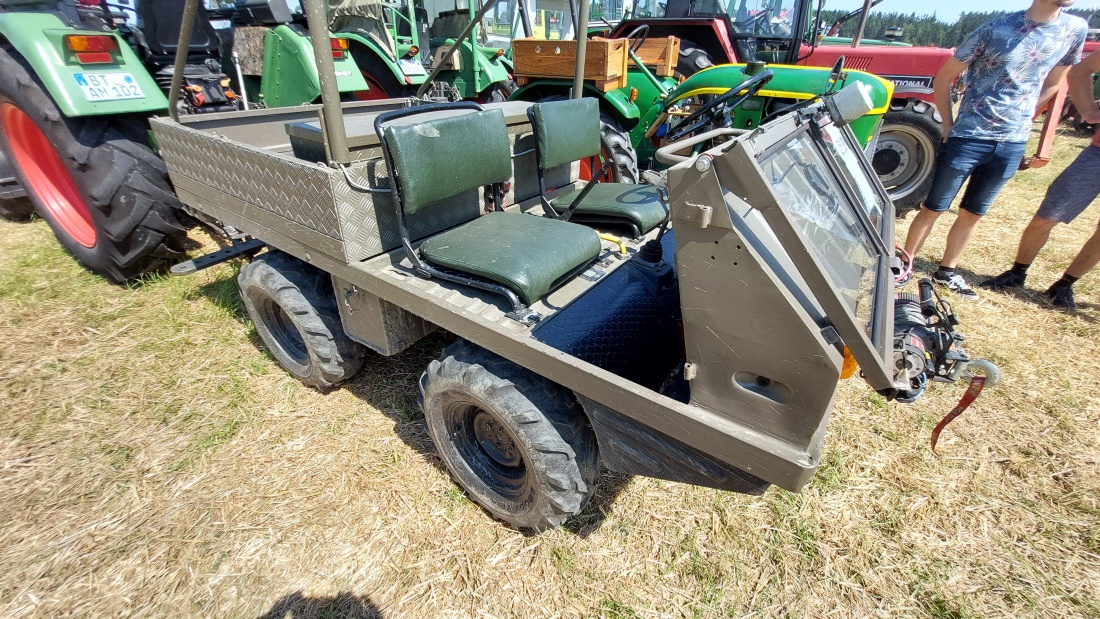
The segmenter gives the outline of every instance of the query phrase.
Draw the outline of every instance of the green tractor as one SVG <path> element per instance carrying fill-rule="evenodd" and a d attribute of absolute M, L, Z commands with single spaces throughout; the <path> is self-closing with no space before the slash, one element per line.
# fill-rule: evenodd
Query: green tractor
<path fill-rule="evenodd" d="M 231 88 L 231 77 L 224 72 L 222 37 L 204 8 L 196 16 L 182 74 L 175 73 L 183 1 L 138 0 L 132 9 L 100 0 L 53 2 L 5 0 L 0 6 L 0 214 L 12 218 L 28 217 L 34 211 L 49 224 L 61 244 L 86 267 L 114 282 L 124 282 L 178 260 L 184 255 L 191 219 L 182 213 L 164 166 L 150 144 L 147 118 L 168 111 L 167 91 L 179 90 L 178 114 L 208 114 L 246 108 L 250 92 L 253 105 L 298 105 L 319 99 L 320 87 L 307 32 L 289 25 L 270 28 L 253 56 L 244 53 L 244 64 L 261 65 L 260 75 L 275 79 L 241 80 L 245 88 Z M 333 46 L 338 89 L 348 96 L 369 89 L 348 53 Z"/>
<path fill-rule="evenodd" d="M 626 36 L 628 61 L 624 86 L 608 89 L 596 81 L 584 80 L 583 95 L 600 99 L 603 157 L 608 164 L 607 176 L 617 182 L 639 182 L 639 167 L 661 167 L 653 156 L 663 144 L 708 131 L 726 128 L 749 130 L 782 112 L 814 101 L 821 95 L 848 84 L 861 83 L 873 105 L 871 112 L 851 125 L 860 144 L 870 153 L 883 115 L 888 111 L 893 89 L 892 83 L 865 72 L 844 69 L 841 61 L 831 69 L 777 65 L 755 62 L 714 66 L 698 72 L 679 83 L 668 70 L 665 77 L 657 76 L 636 53 L 645 45 L 648 28 L 642 25 Z M 544 101 L 566 98 L 574 87 L 574 80 L 560 77 L 538 77 L 543 63 L 555 64 L 561 46 L 552 45 L 528 58 L 530 44 L 515 45 L 517 72 L 532 72 L 537 77 L 524 77 L 524 83 L 513 95 L 513 100 Z M 614 54 L 599 51 L 596 56 L 604 58 Z M 608 41 L 592 40 L 587 45 L 597 45 Z M 678 54 L 673 52 L 669 55 L 674 62 Z"/>

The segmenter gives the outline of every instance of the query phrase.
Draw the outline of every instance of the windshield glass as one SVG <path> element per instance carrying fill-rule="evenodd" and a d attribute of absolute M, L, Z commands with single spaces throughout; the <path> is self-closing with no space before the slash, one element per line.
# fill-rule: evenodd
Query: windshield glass
<path fill-rule="evenodd" d="M 850 143 L 843 134 L 843 129 L 833 124 L 828 124 L 822 128 L 823 139 L 832 153 L 833 157 L 843 163 L 842 168 L 855 191 L 865 212 L 876 230 L 880 230 L 883 215 L 886 206 L 885 201 L 866 173 L 860 173 L 863 169 L 858 156 Z"/>
<path fill-rule="evenodd" d="M 764 174 L 811 251 L 870 338 L 878 258 L 873 244 L 867 236 L 852 205 L 844 197 L 844 193 L 831 173 L 808 133 L 802 133 L 777 151 L 759 162 Z"/>
<path fill-rule="evenodd" d="M 664 17 L 673 18 L 697 16 L 727 15 L 731 21 L 736 34 L 741 34 L 766 37 L 786 37 L 790 35 L 797 18 L 796 12 L 798 4 L 798 0 L 694 0 L 636 0 L 633 13 L 633 17 Z"/>

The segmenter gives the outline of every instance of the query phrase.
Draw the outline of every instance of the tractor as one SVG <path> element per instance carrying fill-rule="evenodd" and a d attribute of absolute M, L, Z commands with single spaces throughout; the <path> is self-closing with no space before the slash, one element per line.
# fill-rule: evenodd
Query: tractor
<path fill-rule="evenodd" d="M 830 67 L 843 55 L 845 67 L 870 72 L 895 82 L 894 91 L 872 159 L 879 175 L 899 212 L 919 207 L 930 187 L 937 147 L 942 135 L 942 122 L 933 103 L 931 83 L 933 77 L 951 55 L 951 50 L 938 48 L 877 45 L 857 47 L 819 38 L 816 33 L 821 31 L 820 12 L 824 7 L 824 1 L 807 0 L 734 0 L 727 5 L 712 0 L 640 0 L 629 17 L 621 20 L 610 36 L 623 36 L 642 25 L 648 25 L 650 37 L 676 36 L 681 39 L 677 67 L 679 75 L 688 76 L 714 65 L 762 60 L 772 64 Z"/>

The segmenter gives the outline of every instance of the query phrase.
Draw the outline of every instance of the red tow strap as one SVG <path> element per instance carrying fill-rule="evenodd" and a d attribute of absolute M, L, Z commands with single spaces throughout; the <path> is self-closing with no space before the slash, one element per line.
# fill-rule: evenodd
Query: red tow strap
<path fill-rule="evenodd" d="M 968 388 L 954 409 L 945 416 L 934 428 L 931 435 L 931 450 L 935 452 L 937 441 L 942 430 L 952 421 L 964 412 L 976 399 L 983 389 L 986 378 L 983 376 L 972 377 Z"/>

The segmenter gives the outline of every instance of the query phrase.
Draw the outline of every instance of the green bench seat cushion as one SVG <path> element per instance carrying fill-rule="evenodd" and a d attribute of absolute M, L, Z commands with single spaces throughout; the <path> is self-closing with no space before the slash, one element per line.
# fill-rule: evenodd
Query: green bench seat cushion
<path fill-rule="evenodd" d="M 529 305 L 561 283 L 565 277 L 597 258 L 601 248 L 600 238 L 594 230 L 580 225 L 539 216 L 507 212 L 492 212 L 427 240 L 420 247 L 421 255 L 432 264 L 487 279 L 509 288 Z"/>
<path fill-rule="evenodd" d="M 648 185 L 609 183 L 598 183 L 588 194 L 574 212 L 577 215 L 627 219 L 633 222 L 644 233 L 663 223 L 668 215 L 667 207 L 660 201 L 658 191 L 655 187 Z M 567 208 L 580 192 L 580 187 L 554 198 L 551 202 L 552 206 L 560 212 Z"/>

